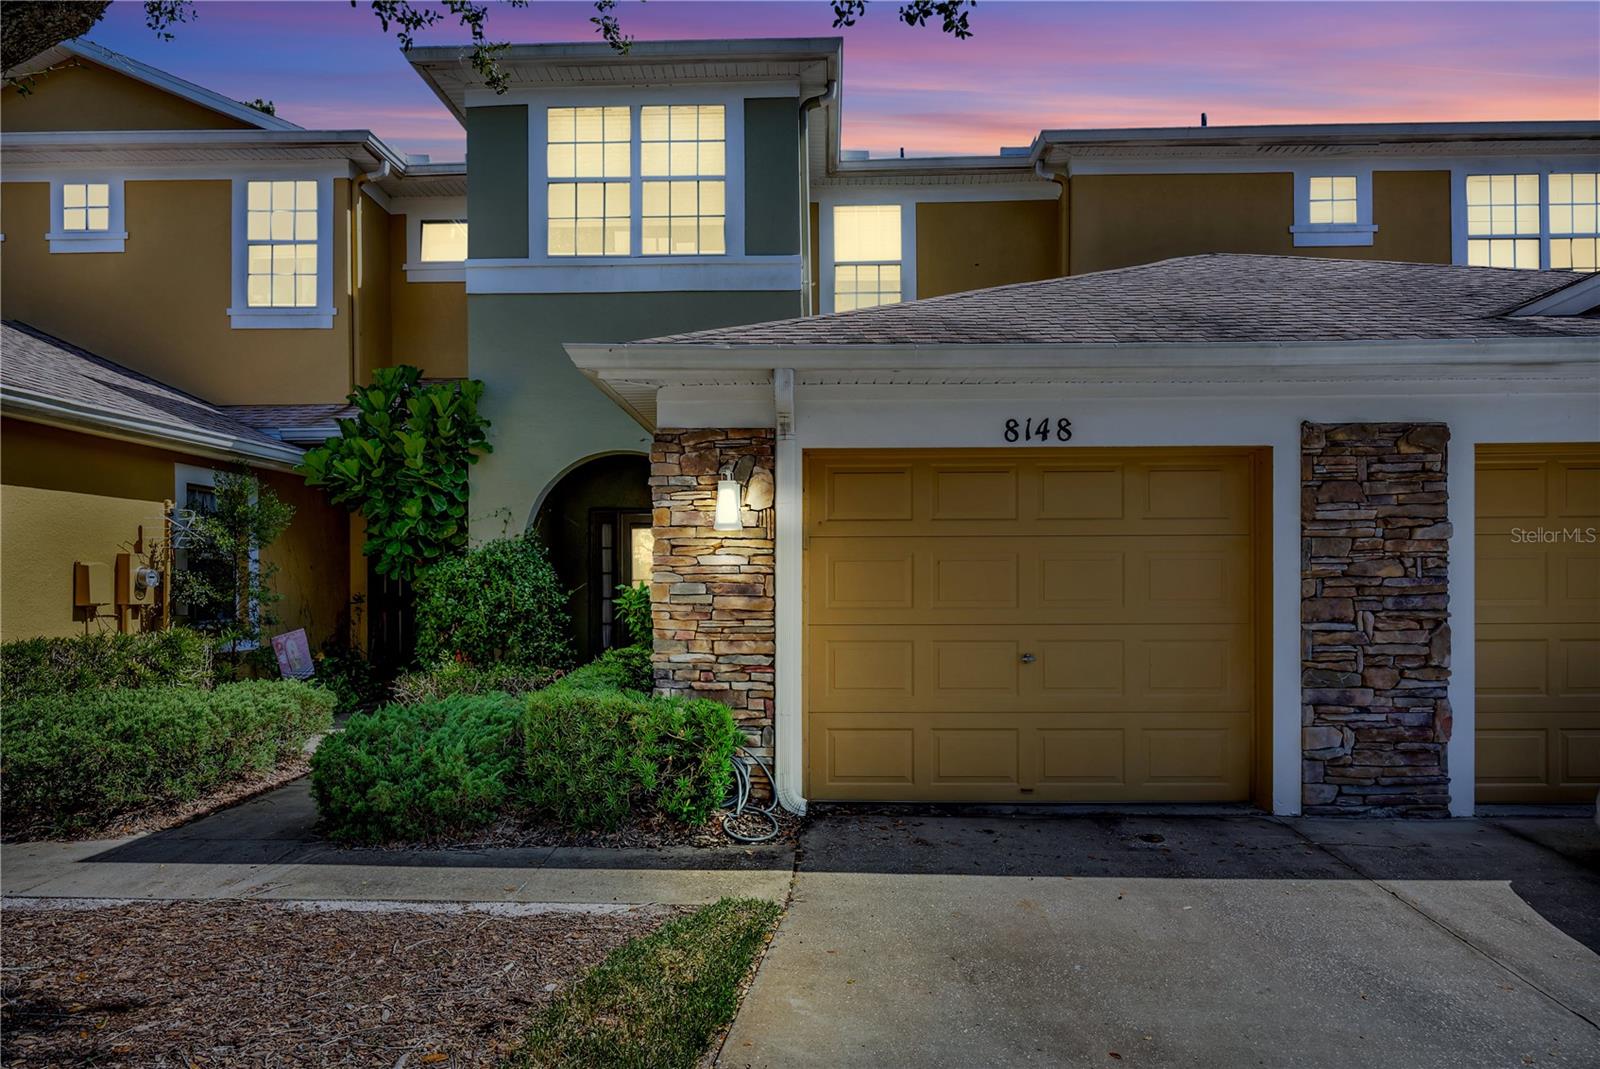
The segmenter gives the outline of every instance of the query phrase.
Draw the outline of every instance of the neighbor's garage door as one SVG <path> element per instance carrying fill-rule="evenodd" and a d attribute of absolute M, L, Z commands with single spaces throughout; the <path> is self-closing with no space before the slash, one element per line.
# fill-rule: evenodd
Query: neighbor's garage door
<path fill-rule="evenodd" d="M 1252 459 L 1246 451 L 1195 453 L 1164 450 L 982 451 L 808 452 L 806 464 L 807 794 L 817 800 L 1214 801 L 1246 799 L 1250 792 L 1255 655 L 1252 628 Z"/>
<path fill-rule="evenodd" d="M 1477 673 L 1477 799 L 1482 802 L 1592 802 L 1600 785 L 1600 543 L 1589 540 L 1600 523 L 1600 445 L 1478 447 L 1476 505 Z"/>

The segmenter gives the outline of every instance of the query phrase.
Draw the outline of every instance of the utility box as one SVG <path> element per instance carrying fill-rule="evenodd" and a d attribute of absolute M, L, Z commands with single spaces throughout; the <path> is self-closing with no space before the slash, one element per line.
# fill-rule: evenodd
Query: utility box
<path fill-rule="evenodd" d="M 74 606 L 79 607 L 93 607 L 112 603 L 112 570 L 103 562 L 74 562 Z"/>
<path fill-rule="evenodd" d="M 159 573 L 152 569 L 135 565 L 133 555 L 129 553 L 119 553 L 115 561 L 115 585 L 116 603 L 119 607 L 128 606 L 147 606 L 153 604 L 159 584 Z"/>

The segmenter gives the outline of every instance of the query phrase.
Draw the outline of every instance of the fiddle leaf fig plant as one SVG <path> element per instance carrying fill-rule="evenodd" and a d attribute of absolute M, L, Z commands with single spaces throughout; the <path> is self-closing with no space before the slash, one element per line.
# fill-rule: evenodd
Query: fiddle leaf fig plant
<path fill-rule="evenodd" d="M 360 512 L 367 522 L 364 551 L 381 575 L 410 582 L 422 568 L 460 552 L 467 545 L 469 468 L 480 456 L 493 450 L 488 441 L 489 422 L 477 412 L 484 386 L 478 379 L 423 384 L 419 368 L 404 365 L 375 370 L 372 385 L 357 388 L 348 398 L 357 411 L 356 417 L 339 420 L 340 435 L 307 452 L 298 470 L 310 485 L 328 489 L 332 501 Z"/>

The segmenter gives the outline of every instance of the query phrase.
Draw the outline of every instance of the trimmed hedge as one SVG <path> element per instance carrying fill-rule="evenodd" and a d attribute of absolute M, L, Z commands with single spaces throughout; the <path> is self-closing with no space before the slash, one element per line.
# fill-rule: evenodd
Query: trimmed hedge
<path fill-rule="evenodd" d="M 521 753 L 522 702 L 505 694 L 451 696 L 435 702 L 412 705 L 393 704 L 351 719 L 344 731 L 326 738 L 312 759 L 312 788 L 327 835 L 338 840 L 369 843 L 429 839 L 489 824 L 515 803 Z"/>
<path fill-rule="evenodd" d="M 207 688 L 213 681 L 213 649 L 207 637 L 189 629 L 171 628 L 163 631 L 131 633 L 100 632 L 77 636 L 23 639 L 0 644 L 0 701 L 5 703 L 90 689 L 172 686 Z"/>
<path fill-rule="evenodd" d="M 554 673 L 519 668 L 511 665 L 496 664 L 480 667 L 459 662 L 449 662 L 436 668 L 404 674 L 395 679 L 391 687 L 393 702 L 403 705 L 436 702 L 454 695 L 480 695 L 499 693 L 515 696 L 533 692 L 550 684 Z"/>
<path fill-rule="evenodd" d="M 462 555 L 439 562 L 420 573 L 414 585 L 418 664 L 435 664 L 462 659 L 477 666 L 503 663 L 530 669 L 561 668 L 571 663 L 568 592 L 562 587 L 539 539 L 532 534 L 483 543 Z"/>
<path fill-rule="evenodd" d="M 528 801 L 531 806 L 578 830 L 613 830 L 637 810 L 654 808 L 687 825 L 704 823 L 727 796 L 731 783 L 733 754 L 740 737 L 729 708 L 713 701 L 583 689 L 558 685 L 529 697 L 524 725 Z"/>
<path fill-rule="evenodd" d="M 121 814 L 165 804 L 182 803 L 239 778 L 266 772 L 280 761 L 298 754 L 312 735 L 330 727 L 334 696 L 321 688 L 294 681 L 248 681 L 222 685 L 211 691 L 162 687 L 89 690 L 7 703 L 0 713 L 0 761 L 5 783 L 5 828 L 8 835 L 72 833 L 101 825 Z"/>

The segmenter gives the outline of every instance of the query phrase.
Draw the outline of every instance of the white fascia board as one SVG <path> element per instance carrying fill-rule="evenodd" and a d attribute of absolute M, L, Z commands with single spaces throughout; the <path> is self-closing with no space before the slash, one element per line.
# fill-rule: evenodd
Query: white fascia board
<path fill-rule="evenodd" d="M 9 416 L 53 425 L 106 437 L 157 445 L 169 449 L 232 460 L 242 459 L 275 468 L 291 469 L 301 461 L 304 451 L 287 444 L 275 445 L 197 428 L 181 429 L 156 421 L 130 415 L 111 413 L 101 409 L 10 386 L 0 387 L 0 411 Z"/>
<path fill-rule="evenodd" d="M 1577 121 L 1514 121 L 1488 122 L 1294 124 L 1271 125 L 1077 129 L 1044 129 L 1035 143 L 1038 148 L 1117 145 L 1192 144 L 1244 145 L 1288 142 L 1349 143 L 1411 141 L 1532 140 L 1600 138 L 1600 122 L 1581 120 Z"/>
<path fill-rule="evenodd" d="M 1487 368 L 1600 367 L 1600 344 L 1588 337 L 1481 339 L 1470 338 L 1400 342 L 1364 341 L 1207 343 L 1043 345 L 1021 344 L 999 345 L 728 346 L 704 345 L 569 343 L 564 347 L 577 368 L 599 372 L 647 374 L 792 368 L 798 372 L 832 370 L 901 372 L 980 369 L 993 373 L 1011 370 L 1126 373 L 1136 370 L 1182 373 L 1235 370 L 1269 373 L 1294 368 L 1367 376 L 1373 366 L 1433 367 L 1442 375 L 1452 368 Z"/>
<path fill-rule="evenodd" d="M 284 152 L 286 159 L 298 161 L 326 159 L 353 160 L 369 171 L 386 162 L 396 171 L 404 172 L 404 158 L 367 130 L 326 131 L 293 130 L 93 131 L 0 132 L 0 152 L 24 154 L 18 163 L 27 163 L 27 153 L 38 154 L 53 150 L 57 153 L 111 155 L 118 151 L 143 153 L 146 157 L 171 149 L 184 154 L 171 160 L 176 163 L 202 163 L 207 157 L 197 158 L 197 150 L 209 152 L 209 159 L 237 159 L 259 162 L 262 150 Z"/>

